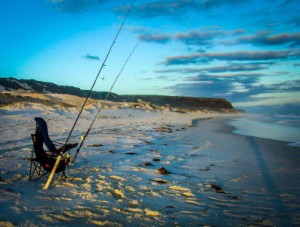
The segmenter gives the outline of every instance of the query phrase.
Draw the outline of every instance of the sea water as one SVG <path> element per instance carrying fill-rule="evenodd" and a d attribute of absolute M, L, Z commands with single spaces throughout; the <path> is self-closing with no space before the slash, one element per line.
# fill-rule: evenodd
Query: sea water
<path fill-rule="evenodd" d="M 300 115 L 272 115 L 250 114 L 245 114 L 244 116 L 234 119 L 228 123 L 236 129 L 233 132 L 237 134 L 253 136 L 263 138 L 277 140 L 281 141 L 290 142 L 289 144 L 293 146 L 300 146 Z"/>

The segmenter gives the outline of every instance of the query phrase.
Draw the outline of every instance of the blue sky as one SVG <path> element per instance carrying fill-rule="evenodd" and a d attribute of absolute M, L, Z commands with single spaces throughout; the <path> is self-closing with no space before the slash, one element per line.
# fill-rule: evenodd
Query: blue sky
<path fill-rule="evenodd" d="M 119 94 L 143 94 L 176 95 L 200 97 L 219 97 L 226 98 L 239 108 L 262 108 L 276 106 L 290 106 L 299 105 L 300 89 L 300 0 L 165 0 L 164 1 L 136 0 L 133 8 L 120 34 L 97 84 L 94 89 L 99 91 L 108 90 L 131 51 L 138 41 L 140 43 L 112 91 Z M 131 1 L 79 0 L 0 0 L 1 33 L 0 40 L 0 76 L 39 80 L 89 89 L 104 59 Z"/>

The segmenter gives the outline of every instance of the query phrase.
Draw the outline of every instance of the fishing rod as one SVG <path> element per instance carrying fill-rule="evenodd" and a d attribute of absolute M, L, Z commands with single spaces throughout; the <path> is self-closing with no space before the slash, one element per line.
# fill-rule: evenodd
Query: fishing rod
<path fill-rule="evenodd" d="M 71 163 L 74 163 L 78 155 L 80 150 L 83 145 L 83 144 L 91 129 L 99 114 L 103 108 L 104 103 L 99 109 L 92 122 L 91 123 L 90 127 L 88 129 L 85 134 L 82 138 L 81 144 L 80 145 Z M 131 57 L 136 48 L 137 48 L 138 44 L 139 43 L 137 43 L 124 63 L 121 69 L 115 79 L 110 89 L 105 98 L 103 103 L 107 100 L 112 91 L 113 88 L 121 74 L 127 63 Z"/>
<path fill-rule="evenodd" d="M 86 98 L 76 119 L 71 129 L 64 145 L 61 151 L 58 156 L 54 166 L 48 179 L 48 180 L 43 188 L 43 189 L 47 190 L 49 187 L 56 171 L 60 162 L 62 158 L 63 153 L 65 152 L 67 143 L 68 143 L 70 138 L 77 123 L 87 102 L 91 95 L 93 89 L 98 79 L 98 78 L 102 71 L 114 45 L 120 33 L 131 10 L 133 6 L 134 0 L 132 0 L 130 5 L 117 32 L 113 41 L 105 58 L 98 72 L 90 90 L 89 91 Z"/>

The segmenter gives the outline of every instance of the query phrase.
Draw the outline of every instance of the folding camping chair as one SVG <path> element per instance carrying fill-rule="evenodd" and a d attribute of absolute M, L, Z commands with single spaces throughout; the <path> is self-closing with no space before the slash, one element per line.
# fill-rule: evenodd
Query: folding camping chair
<path fill-rule="evenodd" d="M 49 137 L 48 132 L 47 125 L 43 118 L 35 118 L 36 124 L 36 129 L 35 134 L 31 134 L 33 145 L 30 161 L 31 161 L 30 165 L 29 176 L 29 181 L 33 179 L 36 175 L 35 181 L 36 180 L 44 176 L 48 177 L 48 175 L 52 170 L 55 164 L 57 158 L 61 151 L 67 152 L 69 150 L 77 146 L 77 143 L 71 144 L 67 144 L 57 149 Z M 67 167 L 70 160 L 70 155 L 67 153 L 66 157 L 61 160 L 56 171 L 57 174 L 61 175 L 61 178 L 66 177 L 65 172 L 66 167 Z M 45 144 L 49 151 L 45 151 L 43 145 Z"/>

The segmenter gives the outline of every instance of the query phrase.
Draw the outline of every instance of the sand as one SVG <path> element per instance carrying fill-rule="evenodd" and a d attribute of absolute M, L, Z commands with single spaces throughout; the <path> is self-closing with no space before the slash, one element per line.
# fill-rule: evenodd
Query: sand
<path fill-rule="evenodd" d="M 289 146 L 283 142 L 233 134 L 232 129 L 227 123 L 232 117 L 225 114 L 196 112 L 183 114 L 166 111 L 148 112 L 144 110 L 136 110 L 124 109 L 103 111 L 86 141 L 74 165 L 67 169 L 68 178 L 62 181 L 57 176 L 48 191 L 42 190 L 47 178 L 36 181 L 28 181 L 29 161 L 32 146 L 30 135 L 35 129 L 34 116 L 42 117 L 48 122 L 50 137 L 55 141 L 64 141 L 76 116 L 76 110 L 45 107 L 36 104 L 28 108 L 7 108 L 0 111 L 1 136 L 0 143 L 0 226 L 102 226 L 225 226 L 276 226 L 300 225 L 300 196 L 299 189 L 300 157 L 299 147 Z M 72 139 L 75 143 L 88 127 L 94 111 L 85 111 L 75 130 Z"/>

